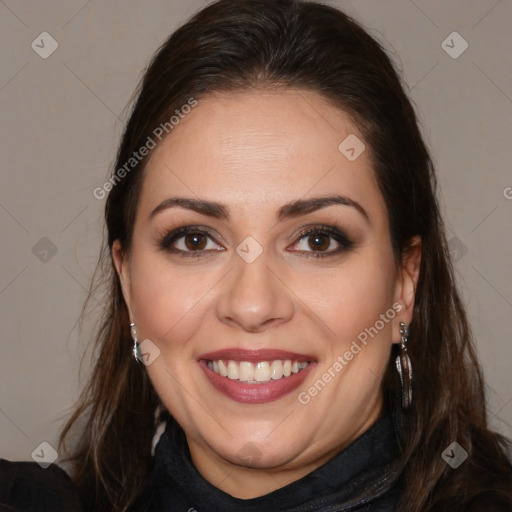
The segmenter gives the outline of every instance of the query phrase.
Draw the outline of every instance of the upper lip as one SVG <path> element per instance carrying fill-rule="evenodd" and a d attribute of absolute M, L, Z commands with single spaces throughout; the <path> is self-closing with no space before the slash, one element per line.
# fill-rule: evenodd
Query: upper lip
<path fill-rule="evenodd" d="M 289 360 L 301 362 L 309 361 L 313 361 L 316 359 L 311 355 L 305 354 L 301 354 L 293 352 L 276 349 L 251 349 L 229 348 L 206 353 L 199 356 L 198 360 L 207 360 L 211 361 L 218 360 L 228 360 L 254 362 L 280 360 Z"/>

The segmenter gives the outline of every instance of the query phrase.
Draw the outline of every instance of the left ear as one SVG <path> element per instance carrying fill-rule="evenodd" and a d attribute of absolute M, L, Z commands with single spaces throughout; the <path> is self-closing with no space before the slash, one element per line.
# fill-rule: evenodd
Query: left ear
<path fill-rule="evenodd" d="M 420 236 L 416 236 L 411 239 L 408 247 L 403 251 L 401 264 L 398 269 L 395 287 L 395 294 L 394 301 L 399 303 L 403 307 L 394 319 L 393 340 L 396 344 L 400 341 L 399 326 L 399 322 L 403 322 L 409 325 L 412 319 L 415 300 L 415 294 L 419 277 L 420 270 L 422 242 Z"/>
<path fill-rule="evenodd" d="M 118 275 L 125 303 L 129 314 L 130 322 L 134 322 L 131 306 L 131 280 L 130 263 L 129 258 L 125 251 L 122 247 L 119 239 L 116 239 L 112 246 L 111 255 L 114 266 Z"/>

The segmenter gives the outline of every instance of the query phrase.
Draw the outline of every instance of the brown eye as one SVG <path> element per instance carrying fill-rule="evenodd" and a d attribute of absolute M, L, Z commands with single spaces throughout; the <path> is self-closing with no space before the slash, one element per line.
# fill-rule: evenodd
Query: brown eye
<path fill-rule="evenodd" d="M 198 233 L 187 234 L 184 238 L 184 242 L 187 249 L 191 251 L 200 250 L 204 249 L 206 247 L 208 239 L 204 234 Z"/>
<path fill-rule="evenodd" d="M 330 245 L 331 241 L 331 237 L 328 235 L 319 233 L 308 236 L 308 244 L 310 248 L 314 251 L 324 251 L 328 249 Z"/>
<path fill-rule="evenodd" d="M 292 252 L 296 252 L 305 257 L 314 257 L 318 258 L 323 257 L 335 256 L 351 249 L 355 244 L 348 238 L 346 234 L 335 227 L 326 225 L 312 228 L 302 233 L 291 248 Z"/>
<path fill-rule="evenodd" d="M 211 256 L 214 251 L 225 251 L 224 247 L 216 242 L 213 235 L 206 231 L 200 229 L 196 226 L 186 226 L 174 230 L 163 237 L 159 242 L 159 247 L 165 251 L 182 256 L 198 257 L 207 256 Z"/>

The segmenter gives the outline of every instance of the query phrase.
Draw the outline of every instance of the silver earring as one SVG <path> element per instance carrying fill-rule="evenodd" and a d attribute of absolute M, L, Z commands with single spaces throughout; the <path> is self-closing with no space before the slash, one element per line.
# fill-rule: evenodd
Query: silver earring
<path fill-rule="evenodd" d="M 133 355 L 133 357 L 139 362 L 143 361 L 142 360 L 142 356 L 141 352 L 140 345 L 138 342 L 137 333 L 135 325 L 136 324 L 132 322 L 131 324 L 130 322 L 130 330 L 133 341 L 134 342 L 132 351 Z"/>
<path fill-rule="evenodd" d="M 412 368 L 411 361 L 407 352 L 408 334 L 409 334 L 407 326 L 404 322 L 400 322 L 401 346 L 400 353 L 396 358 L 396 366 L 400 377 L 402 392 L 402 407 L 405 409 L 411 406 L 412 400 Z"/>

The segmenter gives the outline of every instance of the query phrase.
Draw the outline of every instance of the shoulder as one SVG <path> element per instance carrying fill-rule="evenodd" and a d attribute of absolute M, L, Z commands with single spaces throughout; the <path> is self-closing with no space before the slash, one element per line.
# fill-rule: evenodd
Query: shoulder
<path fill-rule="evenodd" d="M 77 512 L 82 510 L 79 499 L 71 480 L 64 470 L 54 464 L 45 469 L 33 462 L 12 462 L 0 458 L 0 511 L 11 511 L 22 512 L 26 511 L 41 512 L 45 511 L 60 512 Z"/>

